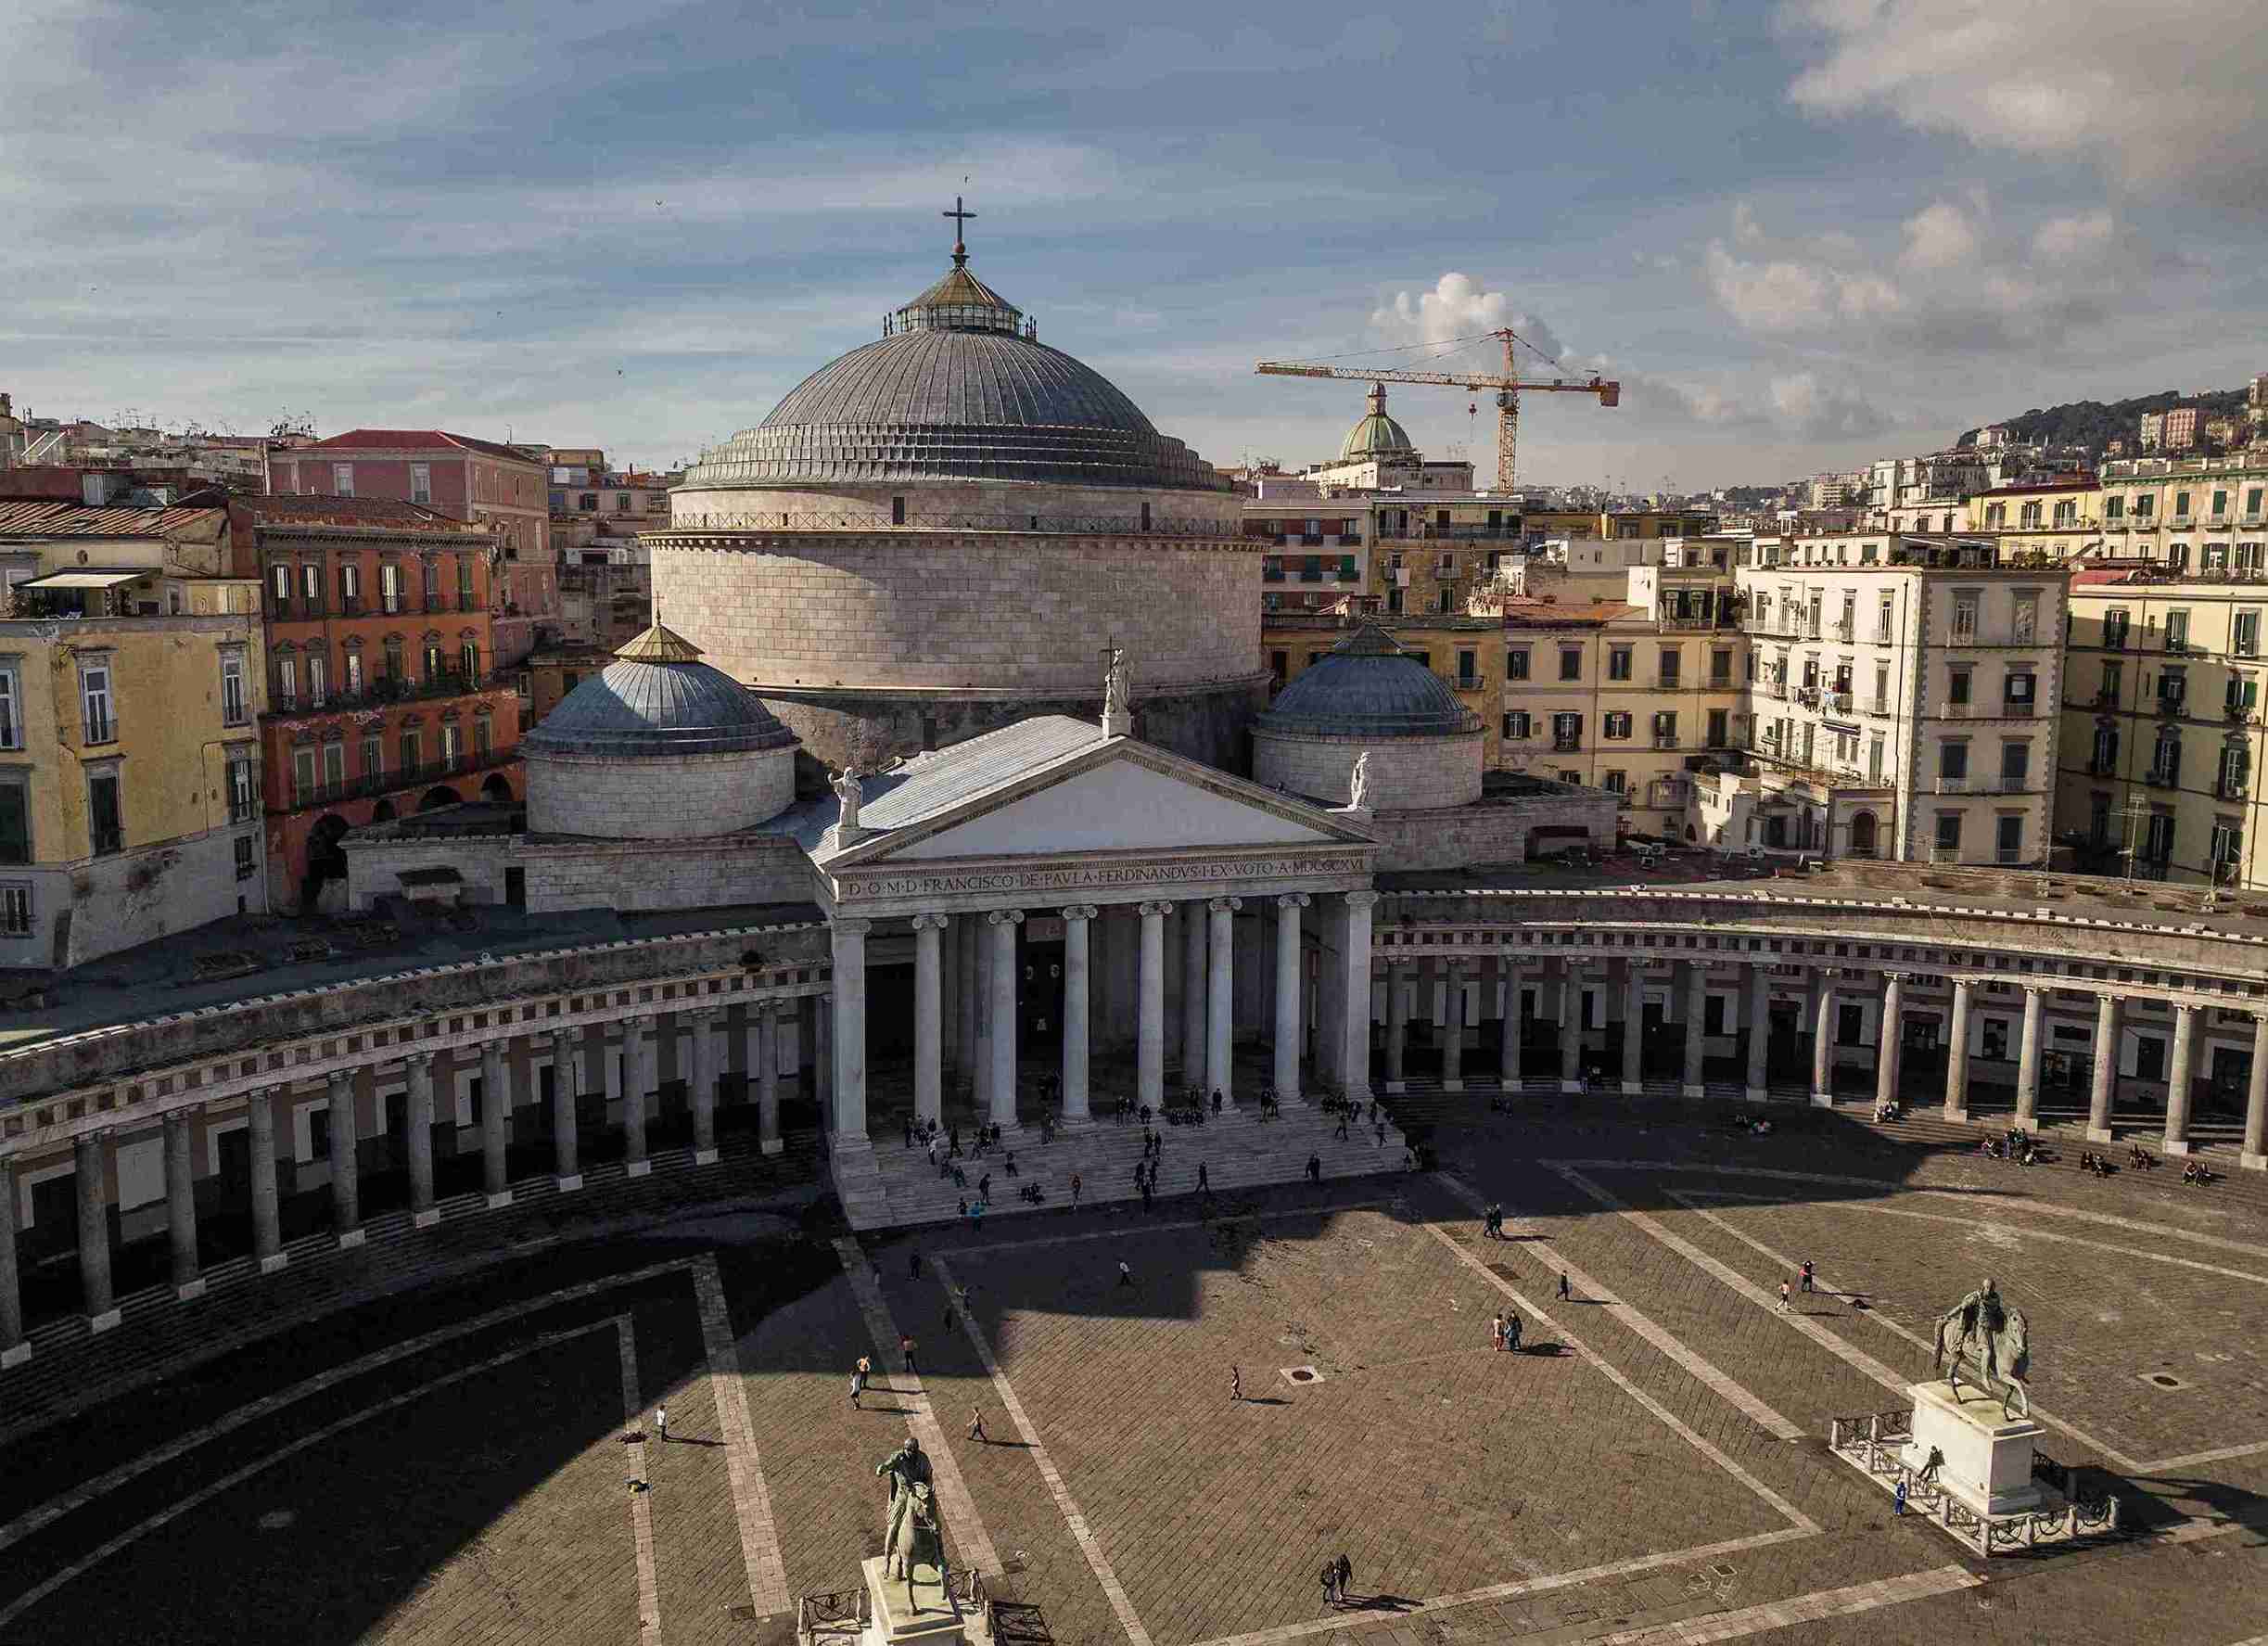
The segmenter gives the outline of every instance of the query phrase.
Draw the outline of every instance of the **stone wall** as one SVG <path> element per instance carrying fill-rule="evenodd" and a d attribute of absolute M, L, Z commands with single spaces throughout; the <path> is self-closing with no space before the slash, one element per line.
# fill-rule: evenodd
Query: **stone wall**
<path fill-rule="evenodd" d="M 1240 681 L 1261 670 L 1259 607 L 1252 597 L 1257 548 L 1240 540 L 907 530 L 900 532 L 666 533 L 649 537 L 656 600 L 670 625 L 705 652 L 705 660 L 758 689 L 998 691 L 1038 698 L 1098 692 L 1106 644 L 1125 648 L 1134 690 Z"/>
<path fill-rule="evenodd" d="M 778 489 L 723 485 L 681 485 L 669 493 L 672 530 L 758 529 L 819 517 L 853 523 L 834 529 L 890 528 L 902 500 L 907 527 L 920 530 L 937 521 L 982 519 L 992 529 L 1030 528 L 1029 519 L 1140 519 L 1145 504 L 1161 530 L 1191 521 L 1217 524 L 1224 538 L 1242 537 L 1242 499 L 1234 494 L 1148 487 L 1076 486 L 1026 480 L 931 479 L 878 483 L 835 482 Z"/>
<path fill-rule="evenodd" d="M 1599 790 L 1564 795 L 1487 798 L 1468 806 L 1429 810 L 1379 810 L 1367 825 L 1384 844 L 1376 866 L 1380 872 L 1459 869 L 1525 861 L 1532 831 L 1540 826 L 1581 827 L 1596 844 L 1608 847 L 1616 838 L 1614 797 Z"/>
<path fill-rule="evenodd" d="M 1014 693 L 763 692 L 763 703 L 804 745 L 796 761 L 798 788 L 806 795 L 822 793 L 826 771 L 853 762 L 868 769 L 884 758 L 945 747 L 1031 717 L 1053 714 L 1101 721 L 1100 675 L 1089 690 L 1051 697 Z M 1250 769 L 1246 730 L 1266 699 L 1266 676 L 1255 674 L 1239 681 L 1192 689 L 1136 690 L 1134 735 L 1214 768 L 1240 774 Z"/>
<path fill-rule="evenodd" d="M 648 912 L 814 900 L 819 895 L 814 870 L 796 840 L 783 836 L 745 836 L 661 845 L 650 842 L 529 841 L 520 849 L 516 861 L 525 870 L 527 907 L 531 914 L 607 907 Z"/>
<path fill-rule="evenodd" d="M 734 834 L 758 825 L 789 807 L 795 797 L 795 750 L 784 747 L 702 755 L 615 759 L 529 752 L 526 759 L 529 829 L 533 834 L 594 836 L 603 839 L 678 839 Z"/>
<path fill-rule="evenodd" d="M 29 936 L 0 940 L 0 964 L 66 969 L 241 912 L 265 911 L 265 866 L 257 821 L 85 861 L 72 868 L 27 868 L 0 871 L 0 876 L 32 887 L 33 925 Z M 241 881 L 236 877 L 235 838 L 247 835 L 255 841 L 253 874 Z"/>
<path fill-rule="evenodd" d="M 1253 734 L 1255 779 L 1337 807 L 1349 804 L 1352 767 L 1364 753 L 1370 754 L 1368 806 L 1379 810 L 1433 810 L 1464 806 L 1480 799 L 1483 781 L 1483 734 L 1478 728 L 1469 733 L 1433 736 L 1338 737 L 1256 729 Z"/>

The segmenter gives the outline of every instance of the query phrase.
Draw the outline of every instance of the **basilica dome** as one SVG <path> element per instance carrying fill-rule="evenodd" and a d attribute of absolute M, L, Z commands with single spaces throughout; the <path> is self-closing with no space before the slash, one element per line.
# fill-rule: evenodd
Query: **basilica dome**
<path fill-rule="evenodd" d="M 1399 810 L 1437 809 L 1471 804 L 1481 793 L 1484 753 L 1483 726 L 1424 659 L 1405 650 L 1375 624 L 1365 624 L 1292 681 L 1254 724 L 1255 775 L 1265 783 L 1335 805 L 1350 804 L 1355 761 L 1369 755 L 1369 808 Z"/>
<path fill-rule="evenodd" d="M 1020 311 L 967 271 L 965 250 L 956 250 L 954 265 L 940 280 L 888 318 L 884 337 L 821 366 L 784 398 L 763 421 L 708 452 L 686 473 L 685 489 L 967 479 L 1221 491 L 1229 485 L 1182 442 L 1161 434 L 1129 398 L 1100 374 L 1062 351 L 1042 344 Z"/>
<path fill-rule="evenodd" d="M 1342 448 L 1341 460 L 1348 462 L 1380 458 L 1413 458 L 1417 451 L 1403 427 L 1384 411 L 1386 392 L 1382 384 L 1374 384 L 1368 394 L 1370 412 L 1352 428 Z"/>

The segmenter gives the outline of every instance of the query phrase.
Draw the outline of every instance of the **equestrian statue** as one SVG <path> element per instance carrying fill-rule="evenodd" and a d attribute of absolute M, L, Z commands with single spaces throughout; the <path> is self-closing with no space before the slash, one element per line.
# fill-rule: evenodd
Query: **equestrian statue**
<path fill-rule="evenodd" d="M 887 1476 L 891 1482 L 883 1552 L 885 1577 L 902 1577 L 907 1585 L 908 1607 L 917 1614 L 921 1610 L 915 1599 L 916 1570 L 924 1564 L 934 1568 L 940 1587 L 948 1580 L 941 1524 L 931 1465 L 917 1438 L 909 1436 L 903 1447 L 876 1467 L 876 1476 Z"/>
<path fill-rule="evenodd" d="M 2027 1327 L 2023 1312 L 2005 1305 L 1990 1276 L 1978 1290 L 1971 1292 L 1939 1320 L 1935 1340 L 1935 1362 L 1957 1397 L 1963 1372 L 1988 1397 L 1997 1393 L 2002 1399 L 2004 1419 L 2019 1414 L 2029 1416 L 2029 1398 L 2024 1380 L 2030 1370 Z"/>

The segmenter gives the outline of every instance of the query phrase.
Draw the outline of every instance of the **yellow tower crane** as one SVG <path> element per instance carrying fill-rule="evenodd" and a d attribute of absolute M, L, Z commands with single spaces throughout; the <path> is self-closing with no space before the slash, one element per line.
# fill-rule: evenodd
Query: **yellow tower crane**
<path fill-rule="evenodd" d="M 1390 381 L 1495 390 L 1498 411 L 1497 490 L 1509 492 L 1514 484 L 1519 393 L 1524 391 L 1597 394 L 1602 407 L 1618 406 L 1621 384 L 1594 376 L 1586 379 L 1519 380 L 1514 370 L 1514 344 L 1527 345 L 1508 328 L 1485 334 L 1500 341 L 1506 357 L 1503 375 L 1419 372 L 1407 370 L 1349 369 L 1315 363 L 1261 361 L 1256 365 L 1256 374 L 1380 383 Z"/>

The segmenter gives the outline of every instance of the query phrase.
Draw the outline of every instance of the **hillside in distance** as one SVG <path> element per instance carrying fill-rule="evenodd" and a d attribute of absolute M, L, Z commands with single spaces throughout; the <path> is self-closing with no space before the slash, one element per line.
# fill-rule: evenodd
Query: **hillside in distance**
<path fill-rule="evenodd" d="M 2029 442 L 2045 440 L 2051 445 L 2083 447 L 2098 458 L 2110 439 L 2125 439 L 2132 453 L 2142 414 L 2194 403 L 2213 415 L 2242 411 L 2246 390 L 2237 389 L 2189 394 L 2170 390 L 2112 402 L 2081 401 L 2030 410 L 2002 422 L 2013 438 Z M 1972 428 L 1962 433 L 1956 445 L 1960 448 L 1973 447 L 1981 429 Z"/>

